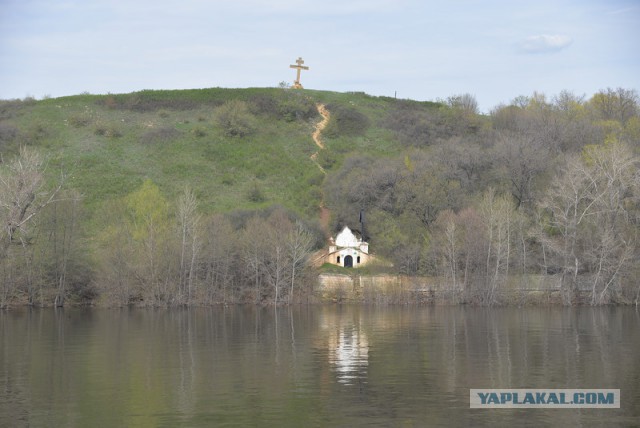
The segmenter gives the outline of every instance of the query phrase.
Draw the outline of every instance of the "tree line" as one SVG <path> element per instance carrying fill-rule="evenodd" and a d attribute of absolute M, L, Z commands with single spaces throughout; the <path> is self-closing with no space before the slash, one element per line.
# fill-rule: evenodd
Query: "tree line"
<path fill-rule="evenodd" d="M 334 121 L 328 125 L 328 148 L 332 138 L 365 138 L 367 129 L 375 126 L 398 143 L 398 153 L 384 157 L 355 152 L 342 159 L 333 157 L 323 187 L 326 206 L 331 209 L 334 232 L 346 225 L 357 229 L 359 211 L 366 211 L 368 239 L 375 254 L 392 262 L 394 273 L 440 277 L 453 300 L 481 304 L 500 304 L 502 292 L 515 284 L 522 287 L 534 276 L 553 276 L 560 279 L 562 302 L 570 305 L 586 294 L 586 304 L 639 301 L 640 249 L 638 242 L 640 223 L 640 103 L 636 90 L 604 89 L 589 99 L 565 91 L 550 99 L 538 93 L 496 107 L 489 115 L 478 115 L 475 99 L 467 93 L 436 103 L 393 102 L 377 122 L 350 107 L 328 104 Z M 309 221 L 277 205 L 263 210 L 204 215 L 188 186 L 176 200 L 168 200 L 150 179 L 125 197 L 104 202 L 98 212 L 87 215 L 81 194 L 68 186 L 63 172 L 50 171 L 46 160 L 28 146 L 0 165 L 0 220 L 3 224 L 0 246 L 0 307 L 16 302 L 40 305 L 98 301 L 110 305 L 179 305 L 245 302 L 270 303 L 306 301 L 313 285 L 312 254 L 325 243 L 316 220 Z M 216 114 L 231 133 L 252 130 L 245 104 L 229 104 Z M 273 113 L 267 97 L 251 104 Z M 313 104 L 303 106 L 310 116 Z"/>
<path fill-rule="evenodd" d="M 290 212 L 278 206 L 256 212 L 237 212 L 232 216 L 218 215 L 204 216 L 199 212 L 197 199 L 189 187 L 171 204 L 151 180 L 146 180 L 140 188 L 123 198 L 108 202 L 94 220 L 99 232 L 93 236 L 86 236 L 81 197 L 72 191 L 46 190 L 35 152 L 23 150 L 2 176 L 3 197 L 13 190 L 15 205 L 3 204 L 3 218 L 9 222 L 2 235 L 0 308 L 17 301 L 34 305 L 64 305 L 69 298 L 76 303 L 95 303 L 117 306 L 133 304 L 159 306 L 248 302 L 290 303 L 304 301 L 308 296 L 308 258 L 318 246 L 318 233 Z M 25 166 L 11 183 L 6 176 L 16 172 L 17 165 Z"/>
<path fill-rule="evenodd" d="M 631 90 L 607 89 L 588 99 L 564 92 L 550 100 L 542 94 L 516 98 L 511 104 L 498 106 L 486 117 L 477 116 L 471 96 L 450 97 L 447 108 L 432 109 L 401 102 L 384 119 L 383 126 L 393 131 L 407 149 L 401 154 L 384 159 L 358 154 L 347 158 L 338 171 L 326 179 L 327 205 L 335 212 L 335 225 L 358 224 L 355 215 L 362 209 L 366 209 L 371 246 L 390 259 L 401 273 L 440 276 L 457 300 L 485 304 L 500 303 L 500 293 L 515 282 L 523 288 L 533 275 L 554 275 L 560 277 L 562 301 L 570 305 L 588 290 L 587 304 L 639 301 L 640 289 L 636 281 L 640 274 L 639 218 L 640 212 L 640 112 L 637 92 Z"/>

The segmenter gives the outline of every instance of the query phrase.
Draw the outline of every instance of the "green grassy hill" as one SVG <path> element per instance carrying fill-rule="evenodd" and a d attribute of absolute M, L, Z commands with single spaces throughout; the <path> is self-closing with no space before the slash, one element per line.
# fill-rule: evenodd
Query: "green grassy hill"
<path fill-rule="evenodd" d="M 323 136 L 326 147 L 317 159 L 329 172 L 338 168 L 344 158 L 354 153 L 368 153 L 376 156 L 397 153 L 401 148 L 390 131 L 378 125 L 395 103 L 394 99 L 373 97 L 360 93 L 345 94 L 319 91 L 279 89 L 217 89 L 149 91 L 118 95 L 82 95 L 38 101 L 4 101 L 0 106 L 0 150 L 5 158 L 17 152 L 20 145 L 36 146 L 49 158 L 49 176 L 63 172 L 68 175 L 67 186 L 80 191 L 90 212 L 97 210 L 103 201 L 124 196 L 134 191 L 147 179 L 151 179 L 169 199 L 176 197 L 187 184 L 193 188 L 204 212 L 226 212 L 238 209 L 254 209 L 273 204 L 280 204 L 308 218 L 316 216 L 324 175 L 309 157 L 318 150 L 311 137 L 315 124 L 322 120 L 315 106 L 319 103 L 328 104 L 335 113 Z M 224 123 L 220 117 L 226 115 L 246 128 L 234 133 L 234 124 Z"/>

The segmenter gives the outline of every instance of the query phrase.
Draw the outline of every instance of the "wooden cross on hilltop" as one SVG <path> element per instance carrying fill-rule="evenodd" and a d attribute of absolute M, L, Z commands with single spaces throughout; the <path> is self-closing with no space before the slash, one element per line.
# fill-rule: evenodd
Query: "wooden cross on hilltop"
<path fill-rule="evenodd" d="M 304 61 L 300 56 L 296 61 L 296 65 L 290 65 L 290 68 L 296 69 L 297 71 L 296 79 L 294 82 L 293 88 L 296 89 L 303 89 L 303 88 L 300 82 L 300 76 L 301 70 L 309 70 L 309 66 L 303 66 L 304 62 Z"/>

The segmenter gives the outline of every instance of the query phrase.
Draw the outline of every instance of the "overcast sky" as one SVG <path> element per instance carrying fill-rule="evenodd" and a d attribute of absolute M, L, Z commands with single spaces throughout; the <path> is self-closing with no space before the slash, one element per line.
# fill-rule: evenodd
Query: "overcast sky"
<path fill-rule="evenodd" d="M 311 70 L 303 72 L 301 80 L 306 89 L 361 92 L 421 100 L 434 100 L 465 92 L 475 95 L 483 111 L 536 91 L 552 96 L 564 89 L 589 96 L 609 86 L 640 90 L 640 0 L 463 0 L 168 0 L 0 0 L 0 99 L 72 95 L 86 91 L 97 94 L 130 92 L 145 89 L 225 87 L 272 87 L 283 81 L 292 82 L 296 72 L 288 67 L 301 55 Z"/>

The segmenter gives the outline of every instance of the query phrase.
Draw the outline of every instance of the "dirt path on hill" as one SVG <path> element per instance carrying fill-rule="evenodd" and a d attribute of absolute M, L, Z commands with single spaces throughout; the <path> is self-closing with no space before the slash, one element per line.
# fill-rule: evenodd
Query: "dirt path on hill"
<path fill-rule="evenodd" d="M 317 160 L 318 155 L 320 151 L 326 149 L 321 139 L 321 133 L 326 127 L 330 120 L 330 113 L 323 104 L 317 104 L 317 110 L 322 117 L 321 121 L 317 123 L 312 134 L 312 138 L 315 144 L 318 146 L 319 150 L 312 154 L 310 158 L 314 164 L 318 167 L 323 174 L 326 175 L 326 171 Z M 330 210 L 324 205 L 324 190 L 322 193 L 322 199 L 319 205 L 320 212 L 319 217 L 320 224 L 326 238 L 330 238 L 329 224 L 330 216 Z"/>
<path fill-rule="evenodd" d="M 315 144 L 318 146 L 319 150 L 312 154 L 310 158 L 314 164 L 318 167 L 323 174 L 327 173 L 317 160 L 318 155 L 320 150 L 326 149 L 320 137 L 322 132 L 329 122 L 330 118 L 330 114 L 323 104 L 317 104 L 317 109 L 320 115 L 322 116 L 322 120 L 315 125 L 314 131 L 312 134 L 312 138 Z"/>
<path fill-rule="evenodd" d="M 321 133 L 327 125 L 330 119 L 330 113 L 323 104 L 317 104 L 317 109 L 319 113 L 323 119 L 317 124 L 313 133 L 312 137 L 317 146 L 321 149 L 325 148 L 323 144 L 320 139 Z"/>

